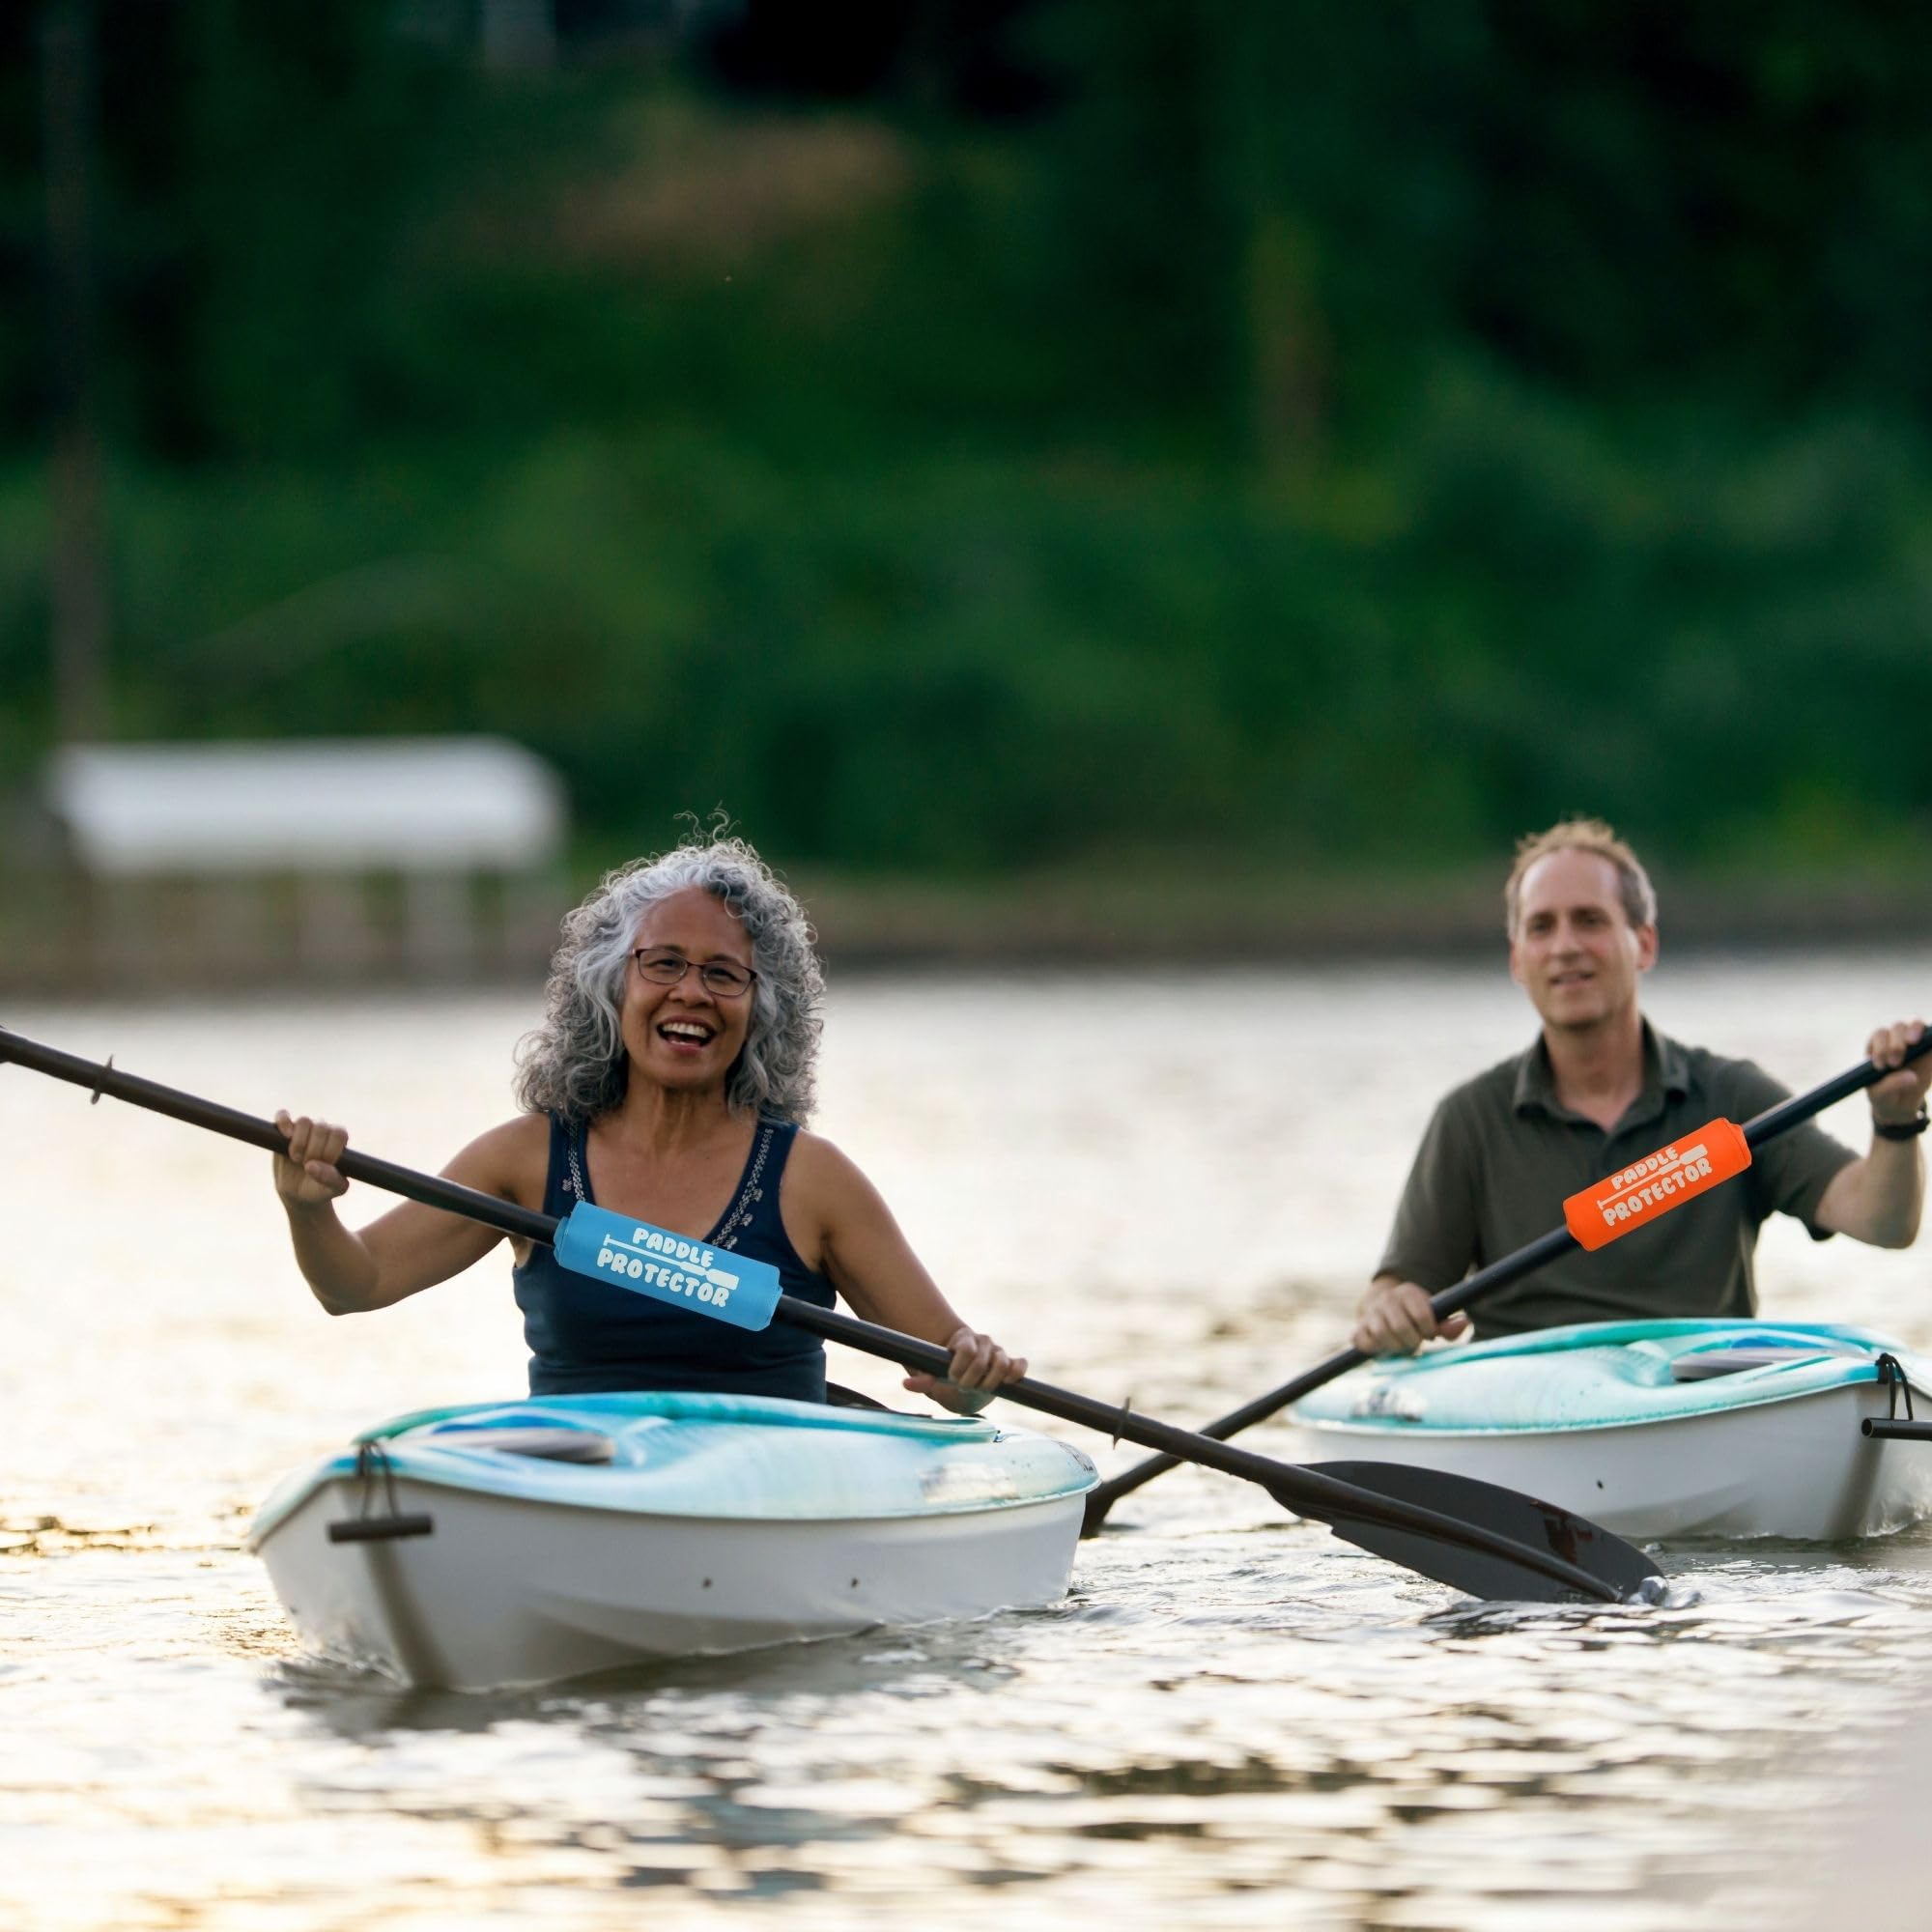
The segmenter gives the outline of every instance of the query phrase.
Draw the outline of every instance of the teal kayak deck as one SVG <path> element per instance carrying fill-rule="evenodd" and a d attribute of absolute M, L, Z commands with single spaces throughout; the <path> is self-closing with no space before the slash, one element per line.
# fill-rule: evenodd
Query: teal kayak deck
<path fill-rule="evenodd" d="M 1021 1505 L 1083 1494 L 1097 1479 L 1092 1462 L 1077 1449 L 1029 1431 L 1004 1429 L 982 1418 L 923 1417 L 761 1398 L 679 1392 L 554 1397 L 423 1409 L 366 1431 L 358 1444 L 287 1480 L 266 1500 L 247 1536 L 254 1548 L 321 1488 L 369 1467 L 379 1486 L 384 1474 L 447 1488 L 521 1499 L 643 1515 L 756 1520 L 802 1520 L 949 1514 Z"/>
<path fill-rule="evenodd" d="M 1740 1409 L 1881 1379 L 1880 1355 L 1895 1355 L 1918 1389 L 1926 1389 L 1928 1365 L 1881 1336 L 1845 1324 L 1685 1320 L 1578 1324 L 1474 1345 L 1435 1348 L 1414 1357 L 1378 1361 L 1309 1395 L 1290 1411 L 1296 1420 L 1329 1429 L 1355 1429 L 1367 1434 L 1414 1433 L 1508 1434 L 1624 1427 Z M 1721 1373 L 1723 1352 L 1782 1357 Z"/>

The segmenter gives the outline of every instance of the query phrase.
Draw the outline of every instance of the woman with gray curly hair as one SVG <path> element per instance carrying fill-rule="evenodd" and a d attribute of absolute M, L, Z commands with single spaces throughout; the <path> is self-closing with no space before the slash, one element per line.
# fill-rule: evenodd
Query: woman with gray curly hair
<path fill-rule="evenodd" d="M 527 1111 L 473 1140 L 443 1170 L 454 1180 L 555 1216 L 585 1201 L 778 1267 L 783 1292 L 829 1308 L 840 1293 L 861 1316 L 949 1348 L 950 1376 L 909 1375 L 905 1387 L 970 1413 L 1027 1366 L 959 1318 L 917 1259 L 876 1189 L 832 1144 L 807 1131 L 821 1022 L 823 981 L 804 911 L 747 842 L 721 835 L 615 870 L 567 918 L 548 984 L 546 1021 L 522 1043 L 517 1094 Z M 827 1396 L 822 1343 L 782 1323 L 749 1332 L 560 1267 L 547 1245 L 516 1240 L 514 1281 L 531 1352 L 531 1395 L 628 1390 L 705 1390 L 822 1401 Z M 276 1119 L 290 1145 L 273 1165 L 298 1264 L 324 1308 L 336 1315 L 385 1307 L 467 1269 L 505 1236 L 448 1213 L 407 1202 L 356 1233 L 336 1217 L 345 1129 L 283 1112 Z"/>

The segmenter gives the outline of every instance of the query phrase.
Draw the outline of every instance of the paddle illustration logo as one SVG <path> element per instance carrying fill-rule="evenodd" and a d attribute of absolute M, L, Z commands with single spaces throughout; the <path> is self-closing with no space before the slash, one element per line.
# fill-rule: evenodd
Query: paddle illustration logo
<path fill-rule="evenodd" d="M 776 1267 L 580 1202 L 559 1225 L 553 1245 L 560 1264 L 641 1294 L 748 1329 L 762 1329 L 771 1321 L 781 1290 Z"/>
<path fill-rule="evenodd" d="M 1565 1222 L 1573 1236 L 1585 1250 L 1597 1249 L 1735 1177 L 1750 1165 L 1751 1153 L 1741 1127 L 1721 1117 L 1570 1197 L 1564 1204 Z"/>

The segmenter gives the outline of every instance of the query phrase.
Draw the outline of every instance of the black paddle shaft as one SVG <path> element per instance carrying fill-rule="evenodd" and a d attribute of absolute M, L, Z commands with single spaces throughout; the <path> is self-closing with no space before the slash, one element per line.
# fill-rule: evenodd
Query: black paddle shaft
<path fill-rule="evenodd" d="M 288 1139 L 273 1122 L 115 1068 L 55 1049 L 0 1027 L 0 1063 L 10 1062 L 89 1091 L 96 1102 L 103 1094 L 278 1154 L 287 1152 Z M 358 1180 L 428 1206 L 446 1208 L 519 1237 L 548 1242 L 557 1224 L 554 1218 L 489 1194 L 347 1149 L 333 1164 L 348 1179 Z"/>
<path fill-rule="evenodd" d="M 1501 1288 L 1523 1278 L 1581 1245 L 1564 1225 L 1434 1295 L 1430 1303 L 1437 1322 Z M 1853 1094 L 1871 1086 L 1898 1068 L 1880 1068 L 1867 1059 L 1837 1076 L 1753 1118 L 1742 1129 L 1747 1143 L 1753 1151 Z M 1203 1426 L 1198 1434 L 1222 1441 L 1271 1416 L 1371 1358 L 1351 1346 L 1241 1407 Z M 1088 1497 L 1084 1534 L 1096 1534 L 1115 1502 L 1186 1460 L 1168 1455 L 1147 1459 L 1098 1486 Z M 1906 1050 L 1905 1064 L 1932 1051 L 1932 1027 Z"/>
<path fill-rule="evenodd" d="M 1576 1596 L 1600 1602 L 1622 1602 L 1631 1594 L 1633 1567 L 1656 1576 L 1646 1558 L 1588 1521 L 1480 1483 L 1440 1495 L 1491 1515 L 1489 1495 L 1507 1496 L 1515 1521 L 1538 1511 L 1549 1547 L 1539 1548 L 1492 1527 L 1258 1455 L 1031 1378 L 1002 1384 L 1000 1395 L 1019 1405 L 1257 1483 L 1296 1513 L 1324 1521 L 1350 1541 L 1401 1539 L 1398 1560 L 1462 1589 L 1482 1578 L 1473 1594 L 1496 1594 L 1495 1578 L 1503 1578 L 1511 1594 L 1534 1598 Z M 35 1042 L 0 1027 L 0 1058 L 87 1090 L 97 1101 L 102 1094 L 271 1151 L 284 1151 L 287 1140 L 275 1123 Z M 560 1224 L 555 1218 L 448 1180 L 347 1150 L 333 1164 L 343 1175 L 528 1239 L 551 1242 Z M 776 1319 L 881 1358 L 943 1377 L 950 1367 L 950 1351 L 939 1346 L 781 1294 Z M 1571 1554 L 1604 1561 L 1616 1581 L 1574 1560 Z"/>

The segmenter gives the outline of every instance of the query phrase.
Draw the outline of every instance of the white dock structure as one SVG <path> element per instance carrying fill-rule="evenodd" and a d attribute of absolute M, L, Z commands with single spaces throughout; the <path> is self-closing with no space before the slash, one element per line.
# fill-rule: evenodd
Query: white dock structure
<path fill-rule="evenodd" d="M 56 829 L 69 889 L 65 951 L 89 985 L 394 979 L 485 980 L 542 966 L 567 897 L 563 857 L 568 810 L 558 775 L 528 750 L 498 737 L 65 746 L 46 761 L 41 804 Z"/>

